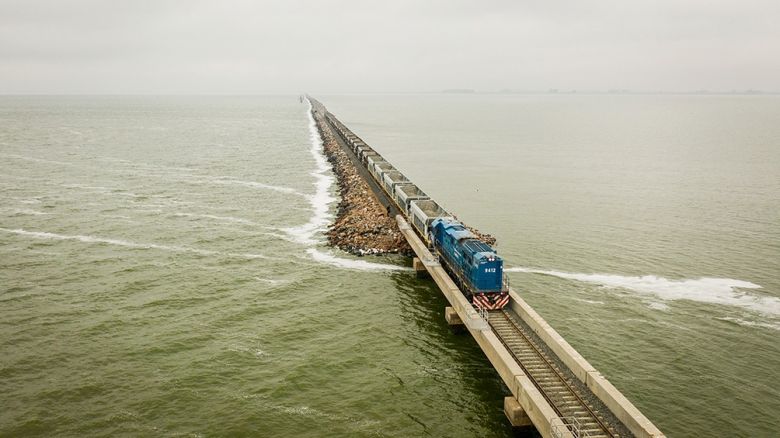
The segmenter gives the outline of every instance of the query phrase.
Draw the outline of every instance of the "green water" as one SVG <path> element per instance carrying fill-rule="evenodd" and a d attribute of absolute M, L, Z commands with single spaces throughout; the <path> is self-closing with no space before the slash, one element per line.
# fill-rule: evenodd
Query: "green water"
<path fill-rule="evenodd" d="M 453 336 L 443 322 L 444 300 L 430 282 L 415 279 L 402 258 L 354 258 L 325 247 L 320 232 L 333 216 L 337 187 L 312 135 L 307 109 L 296 97 L 0 97 L 0 436 L 510 436 L 501 408 L 505 389 L 478 348 L 467 336 Z M 767 97 L 582 96 L 316 96 L 423 189 L 465 221 L 497 236 L 515 289 L 669 436 L 773 436 L 778 427 L 780 360 L 780 269 L 780 99 Z"/>

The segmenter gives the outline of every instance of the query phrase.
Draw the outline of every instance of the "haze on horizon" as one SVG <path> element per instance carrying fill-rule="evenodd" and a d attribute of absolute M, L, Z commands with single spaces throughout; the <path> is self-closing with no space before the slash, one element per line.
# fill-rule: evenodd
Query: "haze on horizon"
<path fill-rule="evenodd" d="M 464 88 L 484 91 L 568 89 L 587 90 L 627 89 L 644 91 L 735 90 L 756 89 L 780 92 L 780 2 L 765 0 L 736 2 L 720 0 L 556 1 L 500 1 L 486 2 L 450 0 L 376 2 L 352 0 L 318 1 L 198 1 L 0 0 L 0 94 L 105 94 L 298 93 L 424 92 Z"/>

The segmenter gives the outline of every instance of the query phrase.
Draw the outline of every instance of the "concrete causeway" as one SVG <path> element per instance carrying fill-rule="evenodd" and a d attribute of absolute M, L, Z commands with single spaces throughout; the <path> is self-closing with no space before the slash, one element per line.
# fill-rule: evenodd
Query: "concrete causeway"
<path fill-rule="evenodd" d="M 622 437 L 659 438 L 665 435 L 570 345 L 515 291 L 510 289 L 510 302 L 505 311 L 477 312 L 420 237 L 409 223 L 404 211 L 384 185 L 378 182 L 358 155 L 369 153 L 377 154 L 360 140 L 362 147 L 353 147 L 358 138 L 319 102 L 309 96 L 313 112 L 319 112 L 327 123 L 319 129 L 331 129 L 378 200 L 395 219 L 401 232 L 415 253 L 414 267 L 418 274 L 424 273 L 430 276 L 452 306 L 445 309 L 445 319 L 452 325 L 462 325 L 479 345 L 511 394 L 504 399 L 504 410 L 511 424 L 518 427 L 535 427 L 543 437 L 567 438 L 572 437 Z"/>

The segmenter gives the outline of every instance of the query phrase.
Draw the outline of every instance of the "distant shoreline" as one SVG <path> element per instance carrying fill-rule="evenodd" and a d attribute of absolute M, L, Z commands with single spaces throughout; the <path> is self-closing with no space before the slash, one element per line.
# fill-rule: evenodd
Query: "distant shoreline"
<path fill-rule="evenodd" d="M 672 96 L 676 95 L 697 96 L 776 96 L 780 95 L 780 91 L 762 91 L 758 90 L 728 91 L 644 91 L 618 90 L 611 91 L 575 90 L 539 91 L 527 90 L 507 90 L 491 91 L 469 90 L 442 90 L 438 91 L 420 91 L 398 92 L 379 91 L 365 92 L 324 92 L 319 94 L 326 96 L 372 95 L 657 95 Z M 232 92 L 220 93 L 4 93 L 0 92 L 0 97 L 260 97 L 280 97 L 299 96 L 301 92 L 277 93 L 236 93 Z"/>

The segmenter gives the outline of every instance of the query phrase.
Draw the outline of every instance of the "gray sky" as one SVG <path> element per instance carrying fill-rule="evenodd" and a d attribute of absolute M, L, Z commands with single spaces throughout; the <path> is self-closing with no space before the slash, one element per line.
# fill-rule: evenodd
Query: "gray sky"
<path fill-rule="evenodd" d="M 545 90 L 549 88 L 591 90 L 618 88 L 635 90 L 758 89 L 780 91 L 780 1 L 720 0 L 504 0 L 500 1 L 426 0 L 251 1 L 247 0 L 183 1 L 157 0 L 0 0 L 0 93 L 252 93 L 425 92 L 451 88 Z"/>

